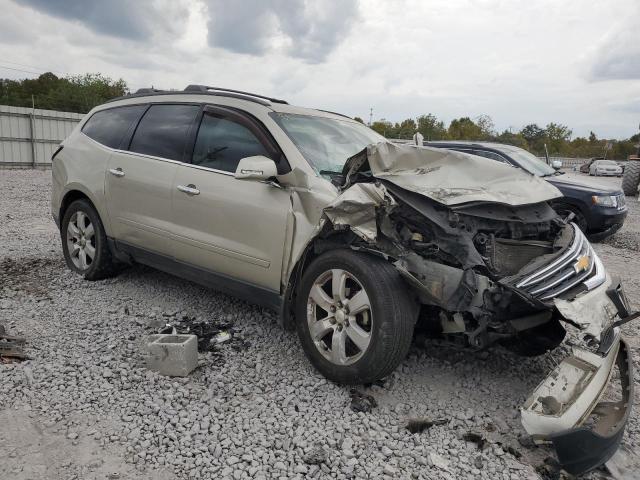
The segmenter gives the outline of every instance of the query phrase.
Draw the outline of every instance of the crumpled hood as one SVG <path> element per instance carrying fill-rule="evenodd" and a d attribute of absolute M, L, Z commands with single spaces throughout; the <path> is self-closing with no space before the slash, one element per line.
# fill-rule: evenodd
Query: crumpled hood
<path fill-rule="evenodd" d="M 386 180 L 400 187 L 421 194 L 447 206 L 471 202 L 496 202 L 515 206 L 543 202 L 562 196 L 558 189 L 541 178 L 491 159 L 438 148 L 420 147 L 383 142 L 376 144 L 372 144 L 348 160 L 343 171 L 349 185 L 351 176 L 357 172 L 370 170 L 374 177 Z"/>

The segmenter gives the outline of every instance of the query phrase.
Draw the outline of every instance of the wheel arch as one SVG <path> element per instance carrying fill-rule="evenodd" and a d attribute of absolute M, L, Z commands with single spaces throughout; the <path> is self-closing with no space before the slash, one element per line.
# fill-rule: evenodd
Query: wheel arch
<path fill-rule="evenodd" d="M 587 227 L 589 222 L 588 221 L 590 217 L 590 213 L 586 207 L 584 206 L 583 202 L 577 201 L 569 197 L 562 197 L 558 199 L 554 199 L 551 204 L 555 211 L 557 206 L 561 206 L 573 208 L 578 210 L 587 222 Z"/>
<path fill-rule="evenodd" d="M 93 197 L 82 185 L 73 184 L 68 186 L 61 200 L 58 215 L 59 213 L 59 219 L 60 225 L 62 225 L 62 221 L 68 208 L 74 201 L 82 199 L 88 200 L 98 213 L 98 214 L 103 225 L 107 236 L 111 236 L 111 228 L 106 212 Z"/>
<path fill-rule="evenodd" d="M 353 237 L 349 232 L 339 232 L 327 237 L 317 236 L 311 239 L 294 265 L 287 280 L 282 303 L 279 319 L 282 326 L 287 330 L 293 330 L 295 327 L 295 318 L 294 314 L 296 297 L 302 276 L 309 264 L 317 257 L 330 250 L 355 250 L 352 245 Z M 373 250 L 367 250 L 358 248 L 357 251 L 378 258 L 384 258 L 384 255 Z"/>

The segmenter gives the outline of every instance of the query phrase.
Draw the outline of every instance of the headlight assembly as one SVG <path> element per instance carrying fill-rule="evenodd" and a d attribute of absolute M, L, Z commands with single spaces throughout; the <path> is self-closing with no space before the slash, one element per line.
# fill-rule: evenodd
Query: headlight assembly
<path fill-rule="evenodd" d="M 602 196 L 592 196 L 592 200 L 594 205 L 600 205 L 598 206 L 617 208 L 618 204 L 616 196 L 608 195 Z"/>

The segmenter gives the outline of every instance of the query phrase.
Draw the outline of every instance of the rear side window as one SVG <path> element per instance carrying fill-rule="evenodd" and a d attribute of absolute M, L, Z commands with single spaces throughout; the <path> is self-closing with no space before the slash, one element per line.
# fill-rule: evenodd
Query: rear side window
<path fill-rule="evenodd" d="M 182 161 L 189 129 L 199 111 L 200 107 L 195 105 L 152 105 L 142 118 L 135 132 L 128 150 L 134 152 L 178 161 Z"/>
<path fill-rule="evenodd" d="M 146 109 L 145 105 L 118 107 L 97 112 L 93 114 L 83 127 L 82 132 L 94 140 L 102 144 L 111 148 L 119 148 L 122 141 L 127 132 L 132 125 Z"/>
<path fill-rule="evenodd" d="M 200 126 L 194 150 L 192 164 L 229 172 L 235 172 L 239 161 L 243 158 L 257 155 L 270 156 L 269 152 L 250 130 L 244 126 L 225 118 L 219 118 L 205 113 Z"/>

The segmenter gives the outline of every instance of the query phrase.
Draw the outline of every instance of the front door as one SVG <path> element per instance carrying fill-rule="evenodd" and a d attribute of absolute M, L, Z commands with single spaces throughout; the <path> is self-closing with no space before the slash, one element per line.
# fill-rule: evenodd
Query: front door
<path fill-rule="evenodd" d="M 256 155 L 274 156 L 272 146 L 266 145 L 265 140 L 251 123 L 244 122 L 241 115 L 221 109 L 208 108 L 203 115 L 193 150 L 192 163 L 179 165 L 173 185 L 173 224 L 176 243 L 175 256 L 179 261 L 277 292 L 279 288 L 288 214 L 291 208 L 289 191 L 262 182 L 235 179 L 233 175 L 241 158 Z"/>

